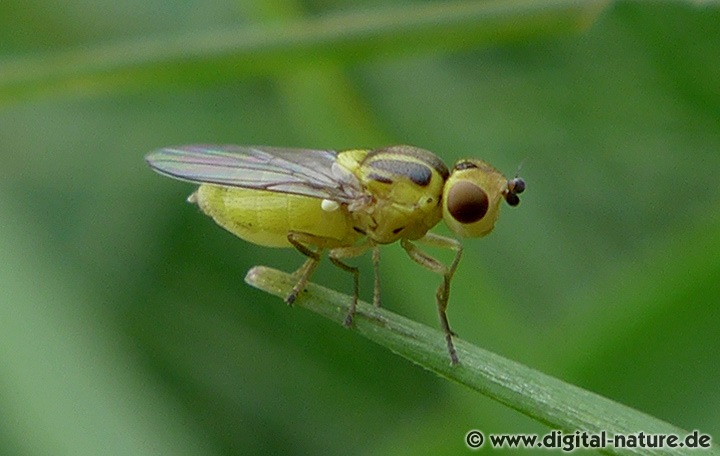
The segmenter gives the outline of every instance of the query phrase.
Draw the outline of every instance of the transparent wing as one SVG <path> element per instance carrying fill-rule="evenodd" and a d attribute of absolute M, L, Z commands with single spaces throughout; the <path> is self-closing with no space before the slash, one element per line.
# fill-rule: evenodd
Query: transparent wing
<path fill-rule="evenodd" d="M 295 194 L 349 203 L 353 202 L 363 192 L 360 183 L 352 173 L 335 164 L 337 157 L 336 151 L 228 145 L 217 146 L 192 145 L 160 149 L 147 155 L 146 160 L 155 171 L 173 178 L 198 183 L 206 183 Z"/>

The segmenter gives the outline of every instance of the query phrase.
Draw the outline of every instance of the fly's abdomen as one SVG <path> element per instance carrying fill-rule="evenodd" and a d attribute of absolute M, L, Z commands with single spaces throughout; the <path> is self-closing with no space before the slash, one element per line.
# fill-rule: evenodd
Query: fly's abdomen
<path fill-rule="evenodd" d="M 310 234 L 326 240 L 322 246 L 332 247 L 351 244 L 360 236 L 352 229 L 347 211 L 342 206 L 332 211 L 322 210 L 320 199 L 289 194 L 231 187 L 225 187 L 206 184 L 199 187 L 194 199 L 203 212 L 210 216 L 222 227 L 246 241 L 269 247 L 292 247 L 287 238 L 288 233 L 292 231 Z"/>

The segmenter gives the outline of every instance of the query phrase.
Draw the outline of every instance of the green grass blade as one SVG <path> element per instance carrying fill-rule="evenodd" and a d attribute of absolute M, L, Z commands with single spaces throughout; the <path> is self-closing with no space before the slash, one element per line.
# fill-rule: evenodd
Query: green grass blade
<path fill-rule="evenodd" d="M 0 105 L 32 97 L 63 93 L 95 93 L 182 84 L 201 84 L 235 79 L 240 76 L 272 73 L 328 59 L 349 62 L 380 56 L 386 57 L 398 54 L 470 48 L 485 44 L 567 32 L 587 27 L 609 1 L 603 0 L 522 0 L 516 1 L 456 2 L 406 6 L 330 15 L 287 22 L 236 27 L 225 30 L 193 32 L 182 35 L 148 38 L 22 57 L 0 61 Z"/>
<path fill-rule="evenodd" d="M 354 331 L 431 371 L 471 388 L 556 429 L 568 432 L 579 430 L 595 433 L 605 430 L 610 434 L 632 434 L 640 431 L 653 434 L 674 434 L 683 437 L 689 432 L 680 428 L 621 404 L 480 348 L 460 339 L 454 339 L 461 365 L 451 367 L 443 335 L 440 331 L 413 321 L 382 308 L 377 308 L 360 301 L 353 325 Z M 298 297 L 296 304 L 342 324 L 349 307 L 350 297 L 310 283 L 305 293 Z M 278 297 L 286 297 L 295 282 L 291 275 L 258 265 L 247 273 L 246 282 Z M 603 451 L 612 454 L 687 454 L 687 449 L 608 449 Z M 702 454 L 720 454 L 714 447 Z"/>

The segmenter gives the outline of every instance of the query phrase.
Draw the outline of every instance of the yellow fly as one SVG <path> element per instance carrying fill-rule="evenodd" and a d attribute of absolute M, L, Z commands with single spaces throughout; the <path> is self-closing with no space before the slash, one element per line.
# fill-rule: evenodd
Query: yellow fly
<path fill-rule="evenodd" d="M 480 237 L 489 233 L 497 221 L 501 199 L 515 207 L 526 185 L 519 176 L 509 180 L 486 162 L 475 159 L 460 159 L 450 171 L 437 156 L 426 150 L 406 145 L 392 146 L 374 150 L 351 150 L 343 151 L 294 149 L 259 146 L 213 146 L 195 145 L 160 149 L 147 155 L 146 160 L 155 171 L 174 178 L 201 184 L 188 199 L 228 231 L 252 243 L 272 247 L 294 247 L 308 258 L 296 273 L 298 280 L 285 301 L 291 305 L 303 289 L 316 267 L 325 249 L 333 264 L 354 275 L 354 296 L 344 324 L 351 325 L 357 302 L 359 270 L 342 261 L 371 249 L 375 276 L 374 304 L 379 306 L 379 245 L 398 241 L 413 261 L 442 276 L 443 280 L 436 293 L 438 312 L 452 363 L 458 362 L 446 313 L 451 279 L 459 263 L 463 247 L 458 240 L 427 232 L 442 220 L 461 237 Z M 449 266 L 424 253 L 412 241 L 453 250 L 456 256 Z"/>

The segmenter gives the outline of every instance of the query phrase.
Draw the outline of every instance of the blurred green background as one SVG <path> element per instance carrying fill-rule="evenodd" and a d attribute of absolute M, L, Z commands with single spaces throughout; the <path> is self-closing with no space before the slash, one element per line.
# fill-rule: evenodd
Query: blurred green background
<path fill-rule="evenodd" d="M 10 81 L 36 70 L 23 56 L 52 56 L 53 52 L 241 26 L 259 26 L 378 8 L 382 2 L 305 1 L 251 2 L 146 0 L 141 2 L 5 0 L 0 6 L 0 395 L 0 455 L 171 454 L 465 454 L 464 435 L 468 431 L 544 433 L 548 428 L 491 400 L 434 376 L 343 328 L 244 285 L 244 273 L 259 263 L 291 271 L 304 261 L 297 252 L 256 247 L 232 237 L 183 201 L 193 187 L 151 173 L 142 156 L 154 148 L 185 143 L 232 143 L 338 149 L 408 143 L 434 151 L 449 164 L 463 156 L 481 157 L 512 176 L 520 165 L 529 187 L 518 209 L 505 207 L 495 231 L 488 238 L 464 241 L 466 252 L 454 281 L 448 317 L 455 330 L 466 340 L 690 430 L 699 429 L 720 439 L 720 54 L 720 9 L 681 3 L 617 3 L 606 9 L 588 29 L 574 33 L 549 34 L 488 45 L 480 41 L 416 51 L 409 42 L 392 52 L 368 52 L 331 59 L 308 57 L 259 71 L 240 70 L 225 77 L 189 77 L 177 84 L 165 74 L 127 90 L 94 86 L 92 80 L 15 97 Z M 401 314 L 437 327 L 434 291 L 439 279 L 410 261 L 396 244 L 382 250 L 383 305 Z M 323 263 L 315 281 L 350 293 L 351 278 Z M 363 258 L 362 296 L 371 300 L 372 284 L 369 259 Z M 396 13 L 416 8 L 412 2 L 398 2 Z"/>

